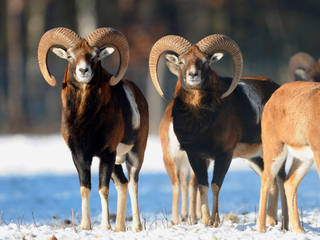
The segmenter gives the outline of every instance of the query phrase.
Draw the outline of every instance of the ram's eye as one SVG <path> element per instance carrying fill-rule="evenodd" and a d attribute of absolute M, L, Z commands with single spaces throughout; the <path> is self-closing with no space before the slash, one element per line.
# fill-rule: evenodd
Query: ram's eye
<path fill-rule="evenodd" d="M 179 65 L 183 65 L 185 63 L 184 60 L 180 60 L 178 63 Z"/>

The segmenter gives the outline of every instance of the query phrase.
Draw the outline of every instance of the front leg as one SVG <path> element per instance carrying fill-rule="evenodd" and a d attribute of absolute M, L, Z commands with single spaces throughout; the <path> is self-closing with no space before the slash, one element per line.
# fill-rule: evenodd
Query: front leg
<path fill-rule="evenodd" d="M 209 188 L 207 168 L 206 159 L 202 157 L 201 158 L 201 154 L 187 151 L 188 158 L 197 180 L 199 188 L 200 194 L 200 198 L 201 218 L 201 222 L 206 226 L 207 226 L 211 225 L 210 218 L 209 208 L 208 203 L 208 190 Z"/>
<path fill-rule="evenodd" d="M 212 216 L 213 226 L 216 227 L 220 224 L 219 211 L 218 205 L 219 199 L 219 193 L 224 180 L 226 174 L 230 166 L 230 165 L 232 158 L 232 153 L 226 152 L 228 153 L 223 153 L 216 157 L 215 159 L 213 177 L 211 184 L 212 191 L 213 197 Z"/>
<path fill-rule="evenodd" d="M 78 172 L 79 179 L 80 183 L 81 201 L 82 216 L 81 219 L 80 229 L 86 230 L 90 230 L 91 228 L 90 211 L 89 205 L 90 207 L 89 201 L 90 197 L 91 185 L 91 169 L 92 157 L 82 153 L 78 153 L 72 152 L 72 155 L 74 163 Z"/>
<path fill-rule="evenodd" d="M 114 166 L 115 158 L 115 153 L 110 153 L 109 151 L 105 151 L 100 157 L 99 174 L 99 195 L 100 195 L 102 211 L 101 216 L 101 228 L 106 230 L 110 230 L 111 228 L 110 222 L 109 219 L 109 208 L 108 203 L 109 189 L 109 185 L 112 171 Z"/>

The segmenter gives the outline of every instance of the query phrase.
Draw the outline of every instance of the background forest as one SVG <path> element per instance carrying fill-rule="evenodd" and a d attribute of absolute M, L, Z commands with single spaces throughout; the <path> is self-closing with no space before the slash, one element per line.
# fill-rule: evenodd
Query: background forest
<path fill-rule="evenodd" d="M 320 1 L 312 0 L 284 0 L 254 1 L 244 0 L 118 0 L 0 0 L 0 133 L 53 133 L 59 131 L 61 111 L 60 92 L 61 84 L 56 88 L 52 88 L 45 82 L 40 73 L 37 61 L 37 48 L 39 40 L 45 31 L 58 26 L 70 28 L 83 37 L 98 27 L 113 27 L 125 34 L 128 39 L 130 47 L 130 62 L 126 76 L 136 82 L 145 94 L 150 106 L 150 116 L 151 132 L 156 133 L 164 108 L 172 96 L 175 83 L 175 78 L 162 66 L 161 77 L 167 80 L 161 82 L 166 94 L 165 100 L 158 96 L 150 80 L 148 66 L 148 56 L 153 43 L 162 36 L 169 34 L 175 34 L 180 35 L 195 43 L 207 35 L 214 33 L 222 33 L 228 35 L 238 43 L 242 51 L 244 59 L 244 75 L 262 75 L 267 76 L 279 83 L 288 82 L 288 74 L 287 67 L 289 58 L 298 51 L 305 51 L 316 57 L 320 57 L 320 33 L 317 27 L 320 22 Z M 58 79 L 62 80 L 66 63 L 51 54 L 49 58 L 49 67 Z M 222 63 L 218 64 L 218 72 L 222 75 L 232 75 L 232 69 L 227 57 Z M 116 57 L 104 63 L 107 69 L 112 72 L 118 62 Z"/>

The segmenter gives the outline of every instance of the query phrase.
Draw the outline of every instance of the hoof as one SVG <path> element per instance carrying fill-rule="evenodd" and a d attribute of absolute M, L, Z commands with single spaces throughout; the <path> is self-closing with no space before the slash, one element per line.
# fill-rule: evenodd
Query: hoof
<path fill-rule="evenodd" d="M 126 231 L 125 226 L 121 227 L 116 227 L 114 231 L 117 232 L 125 232 Z"/>
<path fill-rule="evenodd" d="M 170 227 L 178 224 L 178 221 L 172 220 L 171 220 L 169 224 Z"/>
<path fill-rule="evenodd" d="M 195 225 L 197 223 L 197 219 L 194 217 L 189 217 L 188 219 L 188 223 L 191 225 Z"/>
<path fill-rule="evenodd" d="M 267 215 L 266 224 L 272 226 L 273 228 L 276 224 L 277 226 L 277 220 L 272 217 L 268 216 Z"/>
<path fill-rule="evenodd" d="M 181 216 L 181 222 L 187 222 L 188 218 L 187 216 Z"/>
<path fill-rule="evenodd" d="M 201 223 L 206 226 L 211 226 L 212 224 L 212 220 L 209 218 L 202 218 Z"/>
<path fill-rule="evenodd" d="M 220 221 L 219 220 L 215 220 L 213 223 L 213 227 L 215 227 L 215 228 L 219 226 L 220 225 Z"/>
<path fill-rule="evenodd" d="M 295 232 L 297 233 L 301 233 L 304 234 L 305 233 L 304 229 L 300 226 L 296 226 L 298 227 L 291 227 L 290 229 Z"/>
<path fill-rule="evenodd" d="M 91 229 L 91 224 L 81 224 L 79 228 L 81 230 L 91 230 L 92 228 Z"/>
<path fill-rule="evenodd" d="M 266 231 L 266 226 L 262 226 L 261 224 L 257 223 L 257 231 L 261 233 L 265 233 Z"/>
<path fill-rule="evenodd" d="M 215 227 L 218 227 L 220 224 L 220 219 L 218 214 L 217 213 L 215 219 L 214 217 L 212 221 L 213 225 L 212 223 L 213 227 L 217 228 Z"/>
<path fill-rule="evenodd" d="M 136 232 L 138 232 L 142 231 L 142 225 L 140 224 L 137 226 L 133 227 L 133 231 Z"/>
<path fill-rule="evenodd" d="M 104 224 L 101 224 L 100 227 L 102 230 L 112 230 L 111 226 L 107 224 L 108 225 Z"/>

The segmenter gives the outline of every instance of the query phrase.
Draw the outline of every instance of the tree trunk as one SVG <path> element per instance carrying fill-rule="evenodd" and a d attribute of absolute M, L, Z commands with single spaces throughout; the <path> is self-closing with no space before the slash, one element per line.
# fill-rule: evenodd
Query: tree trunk
<path fill-rule="evenodd" d="M 84 37 L 94 30 L 96 29 L 97 23 L 96 17 L 97 15 L 95 5 L 95 1 L 89 0 L 79 0 L 75 1 L 77 12 L 77 17 L 76 15 L 77 20 L 78 30 L 78 34 L 82 37 Z"/>
<path fill-rule="evenodd" d="M 19 132 L 23 130 L 25 125 L 25 119 L 23 105 L 24 76 L 23 72 L 24 66 L 23 61 L 22 36 L 22 16 L 24 4 L 24 0 L 7 0 L 7 22 L 6 20 L 7 28 L 8 62 L 8 103 L 7 107 L 8 112 L 9 122 L 6 130 L 10 132 Z"/>

